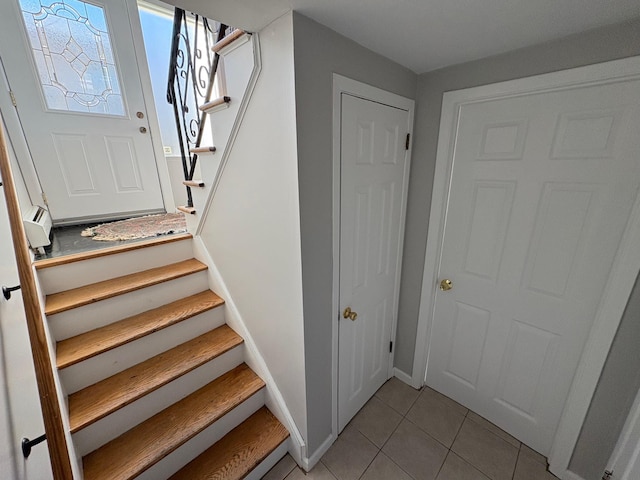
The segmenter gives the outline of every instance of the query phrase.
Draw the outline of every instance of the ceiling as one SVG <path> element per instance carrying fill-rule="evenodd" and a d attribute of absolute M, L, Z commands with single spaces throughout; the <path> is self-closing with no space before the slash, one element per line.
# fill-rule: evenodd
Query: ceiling
<path fill-rule="evenodd" d="M 417 73 L 422 73 L 450 65 L 464 62 L 548 41 L 601 26 L 622 22 L 640 16 L 640 0 L 169 0 L 171 2 L 250 31 L 258 31 L 275 19 L 291 9 L 299 12 L 376 52 L 395 61 Z"/>

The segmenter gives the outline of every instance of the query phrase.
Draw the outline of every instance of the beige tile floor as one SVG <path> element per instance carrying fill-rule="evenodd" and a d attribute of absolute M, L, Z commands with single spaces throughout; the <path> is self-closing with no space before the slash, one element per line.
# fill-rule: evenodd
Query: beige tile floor
<path fill-rule="evenodd" d="M 558 480 L 546 470 L 546 459 L 491 423 L 452 400 L 427 387 L 418 391 L 393 378 L 383 385 L 347 426 L 333 445 L 311 472 L 305 474 L 287 454 L 262 480 L 510 480 Z"/>

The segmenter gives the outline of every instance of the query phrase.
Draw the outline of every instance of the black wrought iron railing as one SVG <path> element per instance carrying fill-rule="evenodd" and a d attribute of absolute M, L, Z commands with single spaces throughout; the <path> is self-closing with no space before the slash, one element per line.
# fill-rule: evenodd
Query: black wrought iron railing
<path fill-rule="evenodd" d="M 206 114 L 199 109 L 200 106 L 210 101 L 218 68 L 219 55 L 212 51 L 212 46 L 226 36 L 228 26 L 176 7 L 174 15 L 173 33 L 167 90 L 167 100 L 173 107 L 185 180 L 192 182 L 199 154 L 192 150 L 200 148 L 204 133 Z M 187 207 L 193 207 L 191 187 L 187 185 Z"/>

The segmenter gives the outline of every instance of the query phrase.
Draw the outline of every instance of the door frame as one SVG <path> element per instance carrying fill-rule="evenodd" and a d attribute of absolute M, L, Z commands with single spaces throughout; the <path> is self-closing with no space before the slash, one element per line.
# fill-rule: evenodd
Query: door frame
<path fill-rule="evenodd" d="M 546 74 L 444 93 L 442 106 L 440 127 L 421 294 L 412 377 L 412 386 L 419 387 L 425 384 L 435 297 L 448 200 L 456 129 L 461 107 L 465 105 L 580 87 L 620 82 L 625 80 L 640 79 L 640 56 L 638 56 Z M 632 210 L 609 277 L 564 407 L 549 456 L 550 470 L 561 478 L 566 478 L 568 465 L 609 350 L 640 268 L 640 251 L 636 248 L 640 241 L 640 195 L 637 196 Z"/>
<path fill-rule="evenodd" d="M 333 257 L 332 307 L 332 438 L 320 448 L 317 453 L 328 448 L 338 436 L 338 348 L 340 304 L 340 238 L 341 230 L 340 226 L 341 206 L 341 123 L 342 105 L 341 98 L 342 94 L 348 94 L 366 100 L 408 111 L 408 133 L 413 137 L 415 101 L 382 89 L 333 73 L 333 116 L 332 149 L 333 153 L 332 174 L 332 216 L 333 224 L 332 247 Z M 410 175 L 410 170 L 412 146 L 410 141 L 407 153 L 407 169 L 403 185 L 403 191 L 401 207 L 401 223 L 399 253 L 397 263 L 397 271 L 396 290 L 394 294 L 394 317 L 392 321 L 391 337 L 395 344 L 401 268 L 402 262 L 406 214 L 408 183 Z M 388 366 L 388 377 L 394 372 L 393 365 L 395 347 Z"/>
<path fill-rule="evenodd" d="M 639 391 L 630 410 L 613 452 L 607 464 L 606 470 L 613 472 L 613 477 L 620 480 L 628 480 L 633 477 L 628 476 L 636 469 L 640 468 L 640 391 Z M 625 478 L 621 475 L 627 475 Z"/>
<path fill-rule="evenodd" d="M 161 136 L 161 131 L 158 119 L 144 44 L 141 26 L 138 15 L 138 0 L 125 0 L 134 47 L 134 53 L 137 59 L 137 67 L 143 96 L 147 113 L 147 118 L 163 204 L 166 211 L 171 212 L 175 211 L 176 207 L 173 197 L 168 168 L 164 154 Z M 20 167 L 19 172 L 27 188 L 32 204 L 44 206 L 43 194 L 35 167 L 26 138 L 22 130 L 21 121 L 27 121 L 20 118 L 16 107 L 12 105 L 10 98 L 4 98 L 1 103 L 9 140 L 16 148 L 17 163 Z M 2 90 L 0 95 L 9 97 L 8 92 L 4 92 L 4 87 L 10 88 L 11 79 L 7 77 L 1 80 Z M 22 41 L 28 52 L 29 42 L 26 33 L 21 26 Z M 33 73 L 37 76 L 32 58 L 28 57 L 24 61 L 28 62 Z M 12 8 L 17 9 L 17 0 L 12 0 L 15 4 Z M 3 51 L 0 47 L 0 59 Z M 9 106 L 13 108 L 9 114 Z M 18 11 L 18 18 L 21 18 Z M 0 75 L 5 76 L 1 71 Z"/>

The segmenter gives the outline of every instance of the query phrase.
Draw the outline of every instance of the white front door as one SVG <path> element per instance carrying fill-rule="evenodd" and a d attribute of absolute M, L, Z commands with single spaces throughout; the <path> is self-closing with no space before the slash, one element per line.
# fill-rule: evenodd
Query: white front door
<path fill-rule="evenodd" d="M 439 281 L 451 279 L 453 288 L 436 294 L 426 383 L 470 408 L 545 455 L 549 452 L 562 410 L 638 191 L 640 180 L 640 81 L 634 80 L 593 86 L 583 85 L 564 90 L 468 103 L 460 107 L 454 138 L 451 179 L 439 268 Z"/>
<path fill-rule="evenodd" d="M 392 330 L 396 320 L 399 273 L 399 254 L 401 250 L 404 219 L 405 188 L 408 171 L 408 157 L 405 140 L 409 127 L 409 112 L 404 110 L 342 93 L 341 116 L 340 298 L 341 313 L 349 306 L 352 318 L 340 316 L 339 331 L 338 415 L 340 431 L 384 382 L 390 377 L 392 354 L 390 346 Z"/>
<path fill-rule="evenodd" d="M 126 0 L 93 0 L 89 3 L 78 0 L 5 0 L 0 3 L 0 52 L 35 168 L 54 220 L 59 223 L 163 211 L 163 203 L 136 58 Z"/>

